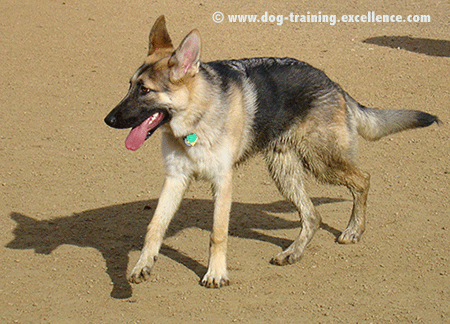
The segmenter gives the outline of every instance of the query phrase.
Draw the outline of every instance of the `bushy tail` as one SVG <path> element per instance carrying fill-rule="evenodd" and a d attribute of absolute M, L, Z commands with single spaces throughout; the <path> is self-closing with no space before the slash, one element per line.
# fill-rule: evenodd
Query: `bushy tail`
<path fill-rule="evenodd" d="M 358 133 L 366 140 L 375 141 L 385 136 L 405 130 L 429 126 L 434 123 L 440 123 L 439 119 L 435 116 L 416 110 L 400 110 L 384 109 L 368 108 L 361 105 L 347 94 L 345 94 L 345 97 L 347 105 L 354 117 Z"/>

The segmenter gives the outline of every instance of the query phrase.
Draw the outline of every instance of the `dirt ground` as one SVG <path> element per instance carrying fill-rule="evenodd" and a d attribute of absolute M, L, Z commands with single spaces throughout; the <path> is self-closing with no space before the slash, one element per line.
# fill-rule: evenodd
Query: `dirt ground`
<path fill-rule="evenodd" d="M 318 1 L 314 3 L 301 0 L 277 2 L 231 0 L 227 2 L 197 1 L 2 0 L 0 7 L 0 92 L 1 120 L 0 141 L 0 323 L 257 323 L 450 323 L 450 201 L 450 135 L 449 130 L 450 76 L 450 2 L 426 1 Z M 221 289 L 205 289 L 197 283 L 206 271 L 213 205 L 207 183 L 193 183 L 172 223 L 150 282 L 130 286 L 125 277 L 138 258 L 146 226 L 154 211 L 164 177 L 158 132 L 137 152 L 126 151 L 124 141 L 128 131 L 112 130 L 102 120 L 127 92 L 129 78 L 145 57 L 149 28 L 160 14 L 164 14 L 173 40 L 177 45 L 191 29 L 198 28 L 203 38 L 203 61 L 260 56 L 295 57 L 323 70 L 361 103 L 371 107 L 420 109 L 439 116 L 442 124 L 390 136 L 374 143 L 360 141 L 358 164 L 372 175 L 367 230 L 360 244 L 342 246 L 335 239 L 346 226 L 351 208 L 351 197 L 345 188 L 320 185 L 308 179 L 308 191 L 325 221 L 301 259 L 296 265 L 280 267 L 269 264 L 270 258 L 291 243 L 299 231 L 298 214 L 279 195 L 260 156 L 239 167 L 235 175 L 228 258 L 232 286 Z M 356 15 L 374 11 L 378 14 L 430 15 L 431 23 L 302 23 L 215 23 L 211 17 L 216 10 L 228 14 L 317 14 Z"/>

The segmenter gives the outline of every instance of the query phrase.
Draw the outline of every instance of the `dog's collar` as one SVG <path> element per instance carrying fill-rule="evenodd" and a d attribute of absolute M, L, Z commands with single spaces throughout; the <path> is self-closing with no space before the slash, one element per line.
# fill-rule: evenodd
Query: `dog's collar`
<path fill-rule="evenodd" d="M 194 133 L 192 133 L 184 137 L 184 141 L 187 146 L 191 147 L 195 145 L 198 140 L 198 136 Z"/>

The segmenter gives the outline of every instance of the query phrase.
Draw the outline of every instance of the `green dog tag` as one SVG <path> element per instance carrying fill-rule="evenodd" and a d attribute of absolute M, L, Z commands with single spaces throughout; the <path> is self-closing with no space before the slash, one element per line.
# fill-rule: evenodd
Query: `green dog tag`
<path fill-rule="evenodd" d="M 187 135 L 184 139 L 185 144 L 190 147 L 191 147 L 195 145 L 198 139 L 197 135 L 194 133 L 190 133 L 192 134 Z"/>

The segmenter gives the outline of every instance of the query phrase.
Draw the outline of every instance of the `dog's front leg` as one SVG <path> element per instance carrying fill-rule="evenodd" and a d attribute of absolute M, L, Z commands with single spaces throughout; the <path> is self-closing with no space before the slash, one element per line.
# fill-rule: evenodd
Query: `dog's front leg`
<path fill-rule="evenodd" d="M 187 187 L 189 183 L 189 180 L 182 176 L 167 176 L 165 180 L 155 213 L 147 229 L 144 246 L 139 259 L 134 268 L 133 268 L 129 277 L 129 281 L 133 283 L 139 283 L 148 280 L 152 269 L 157 258 L 165 232 L 173 216 L 177 210 Z"/>
<path fill-rule="evenodd" d="M 232 200 L 232 168 L 219 179 L 213 183 L 213 187 L 215 200 L 213 227 L 210 239 L 210 252 L 208 270 L 201 282 L 202 285 L 208 288 L 218 288 L 229 285 L 229 281 L 226 262 L 227 241 L 228 237 L 229 217 Z"/>

